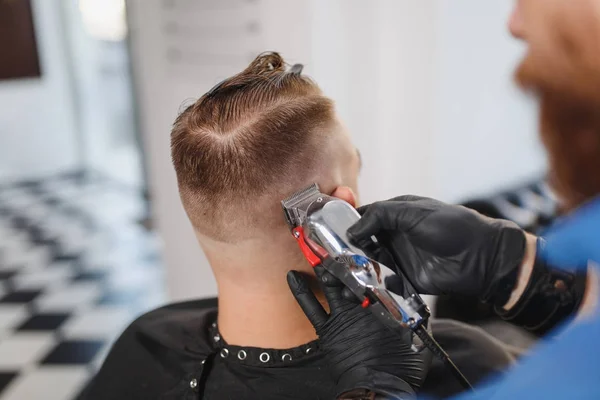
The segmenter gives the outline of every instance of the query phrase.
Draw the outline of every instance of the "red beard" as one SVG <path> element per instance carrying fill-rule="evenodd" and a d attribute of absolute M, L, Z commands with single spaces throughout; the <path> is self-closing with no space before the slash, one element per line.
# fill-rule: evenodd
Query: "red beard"
<path fill-rule="evenodd" d="M 563 54 L 561 59 L 553 60 L 542 60 L 530 56 L 522 63 L 517 72 L 516 79 L 522 87 L 536 94 L 540 102 L 540 130 L 542 140 L 548 152 L 550 167 L 550 179 L 559 196 L 564 202 L 564 209 L 571 209 L 600 194 L 600 89 L 600 64 L 594 71 L 589 64 L 581 62 L 578 66 L 577 60 L 582 61 L 583 57 L 579 58 L 572 54 L 574 47 L 569 47 L 570 51 Z"/>

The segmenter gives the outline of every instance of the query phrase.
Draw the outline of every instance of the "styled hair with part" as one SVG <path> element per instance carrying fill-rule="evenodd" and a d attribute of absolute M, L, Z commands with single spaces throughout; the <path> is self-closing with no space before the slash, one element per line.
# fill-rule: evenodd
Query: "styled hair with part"
<path fill-rule="evenodd" d="M 324 149 L 327 145 L 328 130 L 335 124 L 334 103 L 324 95 L 314 82 L 302 74 L 302 65 L 288 66 L 277 52 L 260 54 L 243 72 L 221 82 L 182 112 L 175 120 L 171 134 L 171 152 L 183 205 L 196 231 L 217 241 L 232 243 L 254 237 L 261 232 L 286 226 L 279 201 L 303 185 L 316 173 L 315 168 L 320 168 Z"/>

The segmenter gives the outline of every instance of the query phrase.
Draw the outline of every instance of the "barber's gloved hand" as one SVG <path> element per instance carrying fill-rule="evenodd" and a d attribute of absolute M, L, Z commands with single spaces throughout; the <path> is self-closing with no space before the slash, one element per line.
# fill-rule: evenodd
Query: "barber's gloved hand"
<path fill-rule="evenodd" d="M 364 309 L 356 299 L 349 299 L 343 293 L 343 284 L 320 265 L 314 268 L 330 308 L 328 314 L 316 298 L 302 274 L 296 271 L 289 271 L 287 278 L 290 289 L 306 315 L 315 328 L 319 341 L 321 350 L 326 353 L 330 372 L 337 385 L 337 398 L 363 398 L 354 396 L 363 392 L 373 392 L 387 399 L 415 399 L 415 391 L 423 383 L 431 362 L 431 354 L 426 348 L 417 354 L 411 348 L 412 341 L 409 330 L 395 332 L 383 325 L 369 309 Z"/>
<path fill-rule="evenodd" d="M 449 205 L 433 199 L 414 196 L 402 196 L 386 201 L 378 202 L 358 209 L 363 218 L 348 230 L 348 236 L 358 247 L 365 247 L 374 236 L 387 248 L 418 292 L 432 295 L 447 294 L 474 295 L 483 300 L 502 305 L 506 302 L 514 285 L 519 267 L 525 255 L 526 241 L 524 232 L 515 224 L 509 221 L 490 219 L 462 206 Z"/>

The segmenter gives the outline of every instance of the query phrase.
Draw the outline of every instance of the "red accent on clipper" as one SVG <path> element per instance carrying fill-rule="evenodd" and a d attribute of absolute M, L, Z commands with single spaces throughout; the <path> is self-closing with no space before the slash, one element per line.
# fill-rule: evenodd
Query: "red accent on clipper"
<path fill-rule="evenodd" d="M 370 303 L 370 301 L 368 297 L 365 297 L 361 305 L 363 309 L 364 307 L 365 309 L 369 307 Z"/>
<path fill-rule="evenodd" d="M 321 264 L 321 259 L 316 255 L 313 252 L 307 244 L 305 240 L 304 235 L 303 227 L 300 226 L 293 229 L 292 232 L 297 241 L 300 248 L 305 257 L 310 264 L 313 268 Z"/>

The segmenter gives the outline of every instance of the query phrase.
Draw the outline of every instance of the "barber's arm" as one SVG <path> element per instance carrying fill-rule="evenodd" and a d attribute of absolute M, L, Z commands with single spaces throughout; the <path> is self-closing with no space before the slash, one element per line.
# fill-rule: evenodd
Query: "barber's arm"
<path fill-rule="evenodd" d="M 418 291 L 425 294 L 450 294 L 473 295 L 486 302 L 492 303 L 503 318 L 536 332 L 544 333 L 572 314 L 581 306 L 586 286 L 586 272 L 568 272 L 554 268 L 537 255 L 542 253 L 544 244 L 542 240 L 526 234 L 515 224 L 509 221 L 490 219 L 464 207 L 451 205 L 432 199 L 414 196 L 403 196 L 388 201 L 380 202 L 361 208 L 362 219 L 347 232 L 356 244 L 367 248 L 373 235 L 384 245 Z"/>
<path fill-rule="evenodd" d="M 353 296 L 345 296 L 343 284 L 325 270 L 323 266 L 317 266 L 315 271 L 329 308 L 329 312 L 325 311 L 301 273 L 292 271 L 288 274 L 288 283 L 293 294 L 304 312 L 313 325 L 319 338 L 320 349 L 326 354 L 329 366 L 329 372 L 336 383 L 336 398 L 340 400 L 358 399 L 362 400 L 405 399 L 415 399 L 415 393 L 422 384 L 427 374 L 431 361 L 431 353 L 426 349 L 415 353 L 411 348 L 412 342 L 409 330 L 395 332 L 383 326 L 370 310 L 364 309 Z M 330 259 L 323 262 L 335 262 Z"/>

